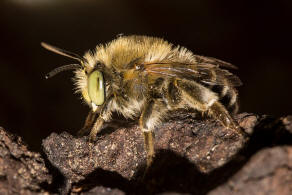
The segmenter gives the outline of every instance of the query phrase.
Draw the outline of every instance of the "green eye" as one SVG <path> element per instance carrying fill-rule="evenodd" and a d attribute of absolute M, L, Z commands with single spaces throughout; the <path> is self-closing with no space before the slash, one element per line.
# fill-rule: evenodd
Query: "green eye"
<path fill-rule="evenodd" d="M 101 105 L 103 104 L 105 99 L 104 84 L 103 76 L 101 72 L 99 71 L 94 71 L 89 75 L 88 80 L 88 93 L 91 100 L 95 105 Z"/>

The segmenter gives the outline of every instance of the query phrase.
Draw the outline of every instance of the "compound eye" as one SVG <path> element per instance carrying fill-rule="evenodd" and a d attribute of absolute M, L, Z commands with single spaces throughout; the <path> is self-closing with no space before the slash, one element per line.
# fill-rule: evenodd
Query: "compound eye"
<path fill-rule="evenodd" d="M 93 103 L 98 106 L 103 104 L 105 99 L 104 81 L 103 76 L 101 72 L 96 70 L 91 73 L 90 74 L 88 78 L 88 94 L 92 102 Z"/>

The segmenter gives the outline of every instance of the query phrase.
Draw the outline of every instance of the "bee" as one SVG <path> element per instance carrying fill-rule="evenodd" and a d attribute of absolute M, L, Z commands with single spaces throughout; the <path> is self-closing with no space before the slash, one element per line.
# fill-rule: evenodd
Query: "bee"
<path fill-rule="evenodd" d="M 79 132 L 80 136 L 89 132 L 89 139 L 91 142 L 95 141 L 97 135 L 102 129 L 105 122 L 109 122 L 112 118 L 112 112 L 118 112 L 126 118 L 137 119 L 141 130 L 144 136 L 144 142 L 147 155 L 147 168 L 151 165 L 155 154 L 154 147 L 154 130 L 169 116 L 169 111 L 173 111 L 179 109 L 193 109 L 212 118 L 217 119 L 226 128 L 237 131 L 242 134 L 242 130 L 232 116 L 238 109 L 238 94 L 235 88 L 242 84 L 239 78 L 225 69 L 236 69 L 234 65 L 214 58 L 195 55 L 190 51 L 183 47 L 174 45 L 160 38 L 133 35 L 131 36 L 120 36 L 106 44 L 101 44 L 96 46 L 95 50 L 86 52 L 84 56 L 82 57 L 74 53 L 63 50 L 45 43 L 40 44 L 45 48 L 54 52 L 78 61 L 80 63 L 62 66 L 55 69 L 48 74 L 47 78 L 51 77 L 65 70 L 75 70 L 75 75 L 74 80 L 77 92 L 81 94 L 82 98 L 90 108 L 90 110 L 85 122 L 84 126 Z"/>

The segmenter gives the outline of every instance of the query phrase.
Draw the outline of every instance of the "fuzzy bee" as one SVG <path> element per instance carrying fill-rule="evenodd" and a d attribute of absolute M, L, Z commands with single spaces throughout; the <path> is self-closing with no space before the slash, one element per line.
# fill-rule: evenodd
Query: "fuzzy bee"
<path fill-rule="evenodd" d="M 86 119 L 84 127 L 78 133 L 82 135 L 90 131 L 89 140 L 94 141 L 97 135 L 101 130 L 104 123 L 111 120 L 113 111 L 122 114 L 125 118 L 138 119 L 140 128 L 143 133 L 144 137 L 145 148 L 147 152 L 147 166 L 149 167 L 155 154 L 154 149 L 154 131 L 168 115 L 169 111 L 192 108 L 201 113 L 205 113 L 209 116 L 218 120 L 227 128 L 243 133 L 236 121 L 232 118 L 232 114 L 237 112 L 238 106 L 236 87 L 242 84 L 239 78 L 223 68 L 235 69 L 236 67 L 226 62 L 213 58 L 195 55 L 184 47 L 176 46 L 160 38 L 141 36 L 121 36 L 104 45 L 98 45 L 94 51 L 89 51 L 82 57 L 76 54 L 42 43 L 43 47 L 54 52 L 77 60 L 79 64 L 71 64 L 56 68 L 47 75 L 47 78 L 51 77 L 60 72 L 65 70 L 74 69 L 76 73 L 74 79 L 77 90 L 91 109 Z"/>

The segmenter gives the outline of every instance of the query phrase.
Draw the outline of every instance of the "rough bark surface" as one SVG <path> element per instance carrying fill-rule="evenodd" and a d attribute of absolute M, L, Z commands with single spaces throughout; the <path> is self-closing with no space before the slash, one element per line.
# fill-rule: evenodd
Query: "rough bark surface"
<path fill-rule="evenodd" d="M 20 137 L 13 136 L 0 127 L 0 194 L 40 194 L 44 194 L 48 191 L 44 188 L 50 184 L 52 179 L 47 168 L 46 167 L 43 159 L 40 154 L 29 151 L 22 141 Z"/>
<path fill-rule="evenodd" d="M 200 120 L 187 113 L 178 112 L 156 130 L 155 144 L 156 156 L 152 165 L 145 175 L 146 155 L 144 148 L 143 136 L 135 122 L 115 122 L 115 128 L 105 128 L 94 144 L 88 142 L 86 137 L 78 138 L 65 132 L 59 134 L 53 133 L 43 141 L 44 161 L 38 153 L 33 159 L 41 159 L 37 162 L 42 165 L 44 171 L 38 171 L 38 178 L 30 173 L 30 177 L 39 179 L 29 181 L 26 186 L 19 185 L 16 190 L 28 189 L 27 193 L 43 193 L 102 194 L 213 194 L 292 194 L 292 117 L 275 118 L 244 113 L 237 116 L 238 123 L 249 136 L 244 137 L 235 132 L 224 128 L 217 122 L 213 120 Z M 0 168 L 0 186 L 5 185 L 6 189 L 13 188 L 13 183 L 9 183 L 8 177 L 2 175 L 8 174 L 2 170 L 3 164 Z M 0 165 L 4 155 L 14 151 L 9 150 L 5 151 L 0 149 Z M 0 136 L 0 147 L 7 142 L 2 142 L 5 130 Z M 17 140 L 12 139 L 12 143 L 17 144 Z M 20 163 L 26 164 L 27 160 Z M 49 180 L 53 176 L 53 181 Z M 6 146 L 2 148 L 10 148 Z"/>
<path fill-rule="evenodd" d="M 292 146 L 284 146 L 282 147 L 277 147 L 264 149 L 259 152 L 253 156 L 243 168 L 226 182 L 225 184 L 218 187 L 209 193 L 211 195 L 242 194 L 260 194 L 264 195 L 269 194 L 287 194 L 287 195 L 292 193 Z"/>

